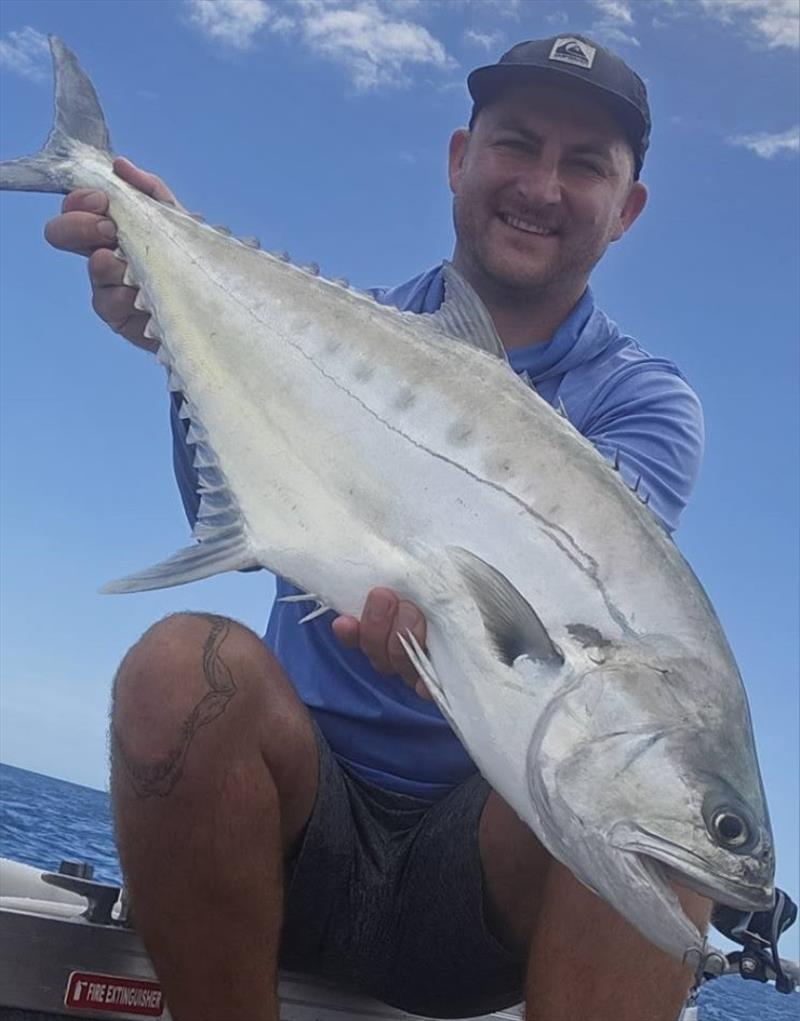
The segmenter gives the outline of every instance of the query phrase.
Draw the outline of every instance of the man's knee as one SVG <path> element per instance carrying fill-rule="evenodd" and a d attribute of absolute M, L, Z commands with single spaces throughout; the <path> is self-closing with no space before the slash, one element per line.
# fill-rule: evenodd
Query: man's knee
<path fill-rule="evenodd" d="M 290 847 L 307 820 L 316 793 L 317 759 L 315 732 L 308 713 L 276 660 L 256 635 L 238 623 L 220 616 L 190 613 L 171 616 L 151 627 L 126 655 L 115 678 L 111 725 L 112 787 L 118 820 L 130 812 L 130 805 L 179 792 L 195 812 L 213 803 L 223 788 L 237 788 L 227 796 L 229 811 L 234 794 L 245 805 L 263 789 L 264 779 L 278 798 L 283 846 Z"/>
<path fill-rule="evenodd" d="M 237 728 L 237 745 L 245 745 L 250 731 L 254 745 L 257 741 L 256 726 L 266 724 L 273 698 L 270 690 L 275 686 L 287 686 L 279 667 L 259 638 L 245 627 L 227 618 L 208 614 L 183 613 L 170 616 L 151 627 L 124 657 L 115 679 L 112 710 L 112 740 L 114 752 L 133 758 L 144 765 L 162 763 L 166 757 L 180 755 L 202 731 L 206 731 L 208 747 L 223 749 L 230 741 L 230 728 Z"/>

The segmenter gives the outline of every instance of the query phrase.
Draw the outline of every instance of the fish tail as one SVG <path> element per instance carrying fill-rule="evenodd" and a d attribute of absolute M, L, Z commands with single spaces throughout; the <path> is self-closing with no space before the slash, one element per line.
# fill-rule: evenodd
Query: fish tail
<path fill-rule="evenodd" d="M 111 159 L 111 147 L 107 126 L 94 86 L 74 55 L 57 36 L 50 36 L 49 40 L 53 62 L 55 82 L 55 115 L 53 127 L 44 147 L 35 155 L 0 163 L 0 189 L 7 190 L 65 193 L 81 185 L 75 156 L 82 146 L 90 146 Z"/>

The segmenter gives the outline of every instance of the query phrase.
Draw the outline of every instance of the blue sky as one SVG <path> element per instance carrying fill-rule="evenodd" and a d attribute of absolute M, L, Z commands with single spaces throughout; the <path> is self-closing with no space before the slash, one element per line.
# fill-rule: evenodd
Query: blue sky
<path fill-rule="evenodd" d="M 164 3 L 4 1 L 0 10 L 0 142 L 4 159 L 36 151 L 50 128 L 53 90 L 43 34 L 57 33 L 74 49 L 97 85 L 116 151 L 161 174 L 188 207 L 232 228 L 363 286 L 399 282 L 451 253 L 452 235 L 444 159 L 449 132 L 468 118 L 465 74 L 523 38 L 584 31 L 618 50 L 646 79 L 654 113 L 653 141 L 643 177 L 652 190 L 648 211 L 594 274 L 600 305 L 649 350 L 676 360 L 700 394 L 707 414 L 708 448 L 702 477 L 677 539 L 716 605 L 745 677 L 779 852 L 779 881 L 798 895 L 798 295 L 800 232 L 798 221 L 798 4 L 750 0 L 525 2 L 345 1 L 340 3 L 227 0 Z M 159 366 L 106 330 L 91 314 L 84 261 L 52 250 L 42 241 L 42 225 L 59 208 L 56 196 L 4 195 L 0 198 L 2 293 L 1 395 L 2 668 L 0 758 L 9 763 L 103 788 L 106 781 L 106 716 L 110 679 L 123 652 L 155 618 L 190 607 L 228 613 L 262 630 L 273 589 L 266 574 L 217 578 L 178 590 L 124 597 L 99 596 L 101 583 L 153 562 L 187 543 L 187 531 L 171 476 L 164 379 Z"/>

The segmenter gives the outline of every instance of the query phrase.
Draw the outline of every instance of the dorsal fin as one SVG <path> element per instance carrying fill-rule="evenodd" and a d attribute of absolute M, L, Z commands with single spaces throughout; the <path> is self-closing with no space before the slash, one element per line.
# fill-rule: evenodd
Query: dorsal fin
<path fill-rule="evenodd" d="M 503 574 L 474 554 L 460 547 L 447 547 L 447 552 L 470 591 L 478 607 L 485 626 L 495 645 L 499 658 L 509 667 L 521 656 L 556 666 L 563 664 L 564 660 L 535 611 Z"/>
<path fill-rule="evenodd" d="M 442 266 L 445 285 L 445 300 L 437 312 L 414 317 L 427 322 L 439 331 L 507 361 L 506 353 L 487 309 L 475 291 L 451 263 L 445 261 Z"/>

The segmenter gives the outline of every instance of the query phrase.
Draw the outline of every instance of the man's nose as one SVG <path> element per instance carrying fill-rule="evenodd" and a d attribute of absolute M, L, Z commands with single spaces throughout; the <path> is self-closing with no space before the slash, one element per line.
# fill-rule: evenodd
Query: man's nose
<path fill-rule="evenodd" d="M 526 168 L 526 173 L 520 176 L 518 185 L 526 200 L 533 205 L 543 205 L 558 204 L 561 200 L 561 182 L 558 163 L 553 160 L 540 158 Z"/>

